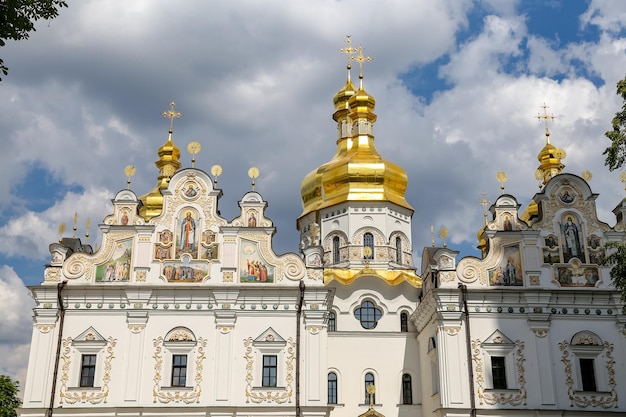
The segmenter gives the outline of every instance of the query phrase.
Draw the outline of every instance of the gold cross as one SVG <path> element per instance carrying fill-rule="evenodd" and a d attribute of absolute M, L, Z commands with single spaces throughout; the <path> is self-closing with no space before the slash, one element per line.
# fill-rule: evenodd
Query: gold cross
<path fill-rule="evenodd" d="M 181 113 L 174 110 L 175 106 L 175 102 L 171 100 L 170 104 L 170 108 L 168 111 L 164 111 L 163 113 L 163 117 L 165 118 L 169 118 L 170 119 L 170 123 L 169 132 L 172 133 L 173 131 L 173 119 L 176 118 L 180 118 L 182 114 Z"/>
<path fill-rule="evenodd" d="M 351 62 L 354 58 L 354 54 L 355 54 L 357 49 L 352 47 L 351 46 L 351 35 L 346 35 L 346 47 L 339 50 L 340 53 L 343 53 L 347 55 L 348 59 L 348 69 L 352 68 L 351 67 Z"/>
<path fill-rule="evenodd" d="M 363 48 L 364 47 L 360 46 L 355 50 L 359 52 L 358 53 L 353 59 L 359 63 L 359 78 L 362 79 L 363 77 L 363 63 L 366 62 L 371 62 L 372 58 L 368 56 L 364 56 L 363 53 Z"/>
<path fill-rule="evenodd" d="M 487 206 L 492 203 L 486 199 L 486 194 L 484 191 L 482 194 L 482 200 L 478 201 L 478 204 L 482 204 L 483 206 L 483 214 L 485 221 L 485 225 L 487 225 L 487 219 L 488 215 L 487 210 Z"/>
<path fill-rule="evenodd" d="M 549 121 L 552 120 L 552 121 L 557 117 L 552 114 L 548 115 L 547 110 L 548 106 L 544 103 L 541 107 L 543 108 L 543 114 L 538 113 L 537 118 L 537 119 L 541 121 L 542 119 L 545 121 L 546 133 L 549 133 Z"/>

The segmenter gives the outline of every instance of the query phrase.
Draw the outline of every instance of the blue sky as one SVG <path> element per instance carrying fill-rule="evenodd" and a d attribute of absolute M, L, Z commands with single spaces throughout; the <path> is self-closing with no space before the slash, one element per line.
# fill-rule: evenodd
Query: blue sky
<path fill-rule="evenodd" d="M 407 0 L 282 1 L 190 2 L 185 6 L 162 0 L 137 0 L 113 4 L 104 0 L 71 0 L 58 19 L 40 23 L 29 40 L 8 43 L 0 52 L 11 71 L 0 84 L 0 126 L 4 136 L 0 162 L 0 303 L 7 319 L 0 333 L 0 372 L 23 377 L 28 350 L 31 301 L 24 286 L 41 283 L 50 243 L 58 239 L 57 228 L 64 221 L 70 236 L 75 212 L 79 212 L 78 235 L 84 237 L 86 218 L 91 218 L 90 243 L 98 245 L 97 225 L 111 209 L 110 200 L 125 185 L 124 166 L 137 166 L 131 189 L 141 196 L 156 184 L 156 150 L 167 138 L 168 123 L 160 116 L 173 98 L 184 117 L 175 121 L 174 140 L 181 149 L 183 166 L 191 166 L 185 145 L 194 140 L 203 144 L 195 166 L 208 171 L 213 164 L 222 164 L 220 211 L 229 220 L 237 215 L 237 202 L 249 188 L 248 167 L 257 166 L 261 172 L 256 188 L 270 204 L 267 212 L 279 230 L 274 239 L 276 252 L 297 251 L 298 237 L 294 221 L 301 212 L 300 183 L 307 173 L 333 157 L 335 146 L 332 97 L 345 81 L 345 56 L 339 53 L 347 34 L 373 58 L 364 68 L 366 90 L 377 99 L 376 147 L 384 157 L 404 167 L 409 177 L 408 201 L 415 207 L 412 236 L 417 270 L 423 246 L 431 244 L 430 226 L 449 228 L 447 244 L 465 255 L 476 254 L 476 232 L 483 223 L 482 191 L 493 202 L 500 192 L 495 172 L 503 170 L 509 175 L 505 190 L 525 206 L 538 189 L 533 174 L 538 164 L 536 156 L 544 144 L 544 125 L 535 119 L 544 102 L 558 118 L 550 126 L 553 144 L 566 149 L 565 172 L 579 174 L 587 168 L 594 176 L 590 184 L 598 199 L 598 217 L 612 226 L 616 221 L 611 211 L 624 195 L 618 172 L 609 173 L 601 155 L 608 142 L 603 135 L 621 104 L 614 85 L 626 75 L 626 1 L 585 1 L 443 0 L 435 2 Z"/>

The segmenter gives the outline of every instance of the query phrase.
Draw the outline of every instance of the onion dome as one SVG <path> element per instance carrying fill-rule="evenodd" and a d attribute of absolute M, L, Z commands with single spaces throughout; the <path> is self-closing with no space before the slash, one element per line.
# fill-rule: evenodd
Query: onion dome
<path fill-rule="evenodd" d="M 375 99 L 366 92 L 362 86 L 362 75 L 360 75 L 361 81 L 359 90 L 348 96 L 353 87 L 349 77 L 346 84 L 335 96 L 334 102 L 336 110 L 333 117 L 338 123 L 339 137 L 337 143 L 337 151 L 332 159 L 307 175 L 302 183 L 301 192 L 304 209 L 301 217 L 313 211 L 348 201 L 387 201 L 414 211 L 405 198 L 408 181 L 406 173 L 401 167 L 383 159 L 375 148 L 372 128 L 376 118 L 374 111 Z M 349 110 L 344 110 L 343 105 L 348 104 Z"/>
<path fill-rule="evenodd" d="M 170 125 L 168 139 L 158 150 L 159 159 L 155 163 L 160 172 L 156 186 L 148 193 L 139 198 L 142 204 L 139 209 L 139 215 L 143 217 L 146 221 L 161 214 L 163 207 L 163 197 L 161 190 L 165 189 L 169 186 L 169 181 L 176 171 L 181 167 L 180 159 L 180 151 L 176 144 L 172 141 L 173 125 L 173 118 L 180 117 L 180 113 L 174 112 L 174 108 L 175 102 L 170 102 L 171 107 L 170 111 L 163 113 L 163 117 L 170 117 Z"/>

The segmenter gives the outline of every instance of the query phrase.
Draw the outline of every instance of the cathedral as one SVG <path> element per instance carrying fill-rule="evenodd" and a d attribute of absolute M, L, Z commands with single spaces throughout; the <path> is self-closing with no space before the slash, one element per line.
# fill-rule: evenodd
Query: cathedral
<path fill-rule="evenodd" d="M 63 416 L 341 417 L 584 416 L 626 413 L 626 398 L 617 396 L 626 389 L 626 315 L 618 292 L 611 287 L 610 269 L 602 265 L 608 243 L 626 240 L 626 201 L 617 201 L 613 226 L 596 218 L 596 198 L 585 178 L 564 171 L 565 152 L 551 144 L 549 126 L 535 175 L 541 186 L 526 208 L 504 191 L 493 204 L 484 200 L 484 223 L 476 225 L 480 257 L 458 258 L 459 251 L 432 243 L 423 249 L 419 271 L 415 267 L 411 234 L 414 209 L 405 198 L 409 178 L 403 168 L 383 158 L 374 146 L 375 100 L 364 88 L 362 48 L 349 47 L 347 80 L 335 95 L 332 117 L 337 127 L 336 151 L 330 160 L 302 177 L 301 196 L 303 209 L 295 222 L 301 238 L 293 244 L 299 253 L 276 254 L 271 241 L 276 229 L 266 213 L 267 203 L 253 185 L 259 170 L 250 168 L 251 189 L 240 199 L 237 217 L 228 220 L 219 214 L 221 166 L 183 168 L 173 132 L 174 104 L 163 114 L 170 119 L 169 137 L 158 150 L 156 187 L 139 197 L 129 186 L 113 196 L 111 209 L 100 225 L 102 240 L 97 251 L 74 236 L 52 243 L 42 283 L 30 288 L 35 301 L 32 340 L 23 404 L 17 414 L 24 417 Z M 359 81 L 350 79 L 353 62 L 359 63 Z M 200 150 L 198 142 L 187 147 L 192 156 Z"/>

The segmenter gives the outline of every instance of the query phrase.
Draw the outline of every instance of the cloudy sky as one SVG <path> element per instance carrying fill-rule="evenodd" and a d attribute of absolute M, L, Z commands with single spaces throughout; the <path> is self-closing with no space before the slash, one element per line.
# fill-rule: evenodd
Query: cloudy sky
<path fill-rule="evenodd" d="M 406 168 L 410 180 L 406 199 L 414 206 L 413 242 L 416 259 L 430 242 L 430 226 L 449 228 L 448 246 L 475 255 L 475 235 L 482 223 L 481 192 L 493 202 L 500 192 L 496 171 L 507 172 L 506 190 L 525 206 L 538 189 L 533 174 L 538 165 L 536 155 L 545 143 L 544 126 L 536 117 L 545 102 L 556 118 L 550 127 L 553 145 L 566 149 L 565 171 L 579 175 L 585 168 L 593 172 L 592 189 L 599 193 L 598 216 L 611 225 L 616 223 L 611 211 L 625 194 L 618 172 L 610 173 L 604 166 L 602 152 L 609 142 L 603 135 L 622 103 L 614 87 L 626 74 L 626 2 L 619 0 L 482 0 L 387 0 L 254 1 L 70 0 L 58 19 L 40 23 L 29 40 L 8 43 L 0 52 L 11 72 L 0 83 L 0 146 L 0 306 L 4 319 L 0 332 L 0 373 L 23 378 L 28 354 L 32 303 L 24 286 L 41 283 L 50 243 L 56 240 L 59 223 L 66 222 L 70 235 L 75 211 L 79 215 L 78 236 L 84 236 L 86 218 L 91 218 L 90 242 L 98 246 L 97 225 L 111 209 L 110 199 L 127 184 L 123 169 L 129 163 L 137 167 L 131 188 L 140 196 L 156 184 L 156 150 L 167 138 L 168 121 L 160 116 L 172 99 L 183 116 L 174 123 L 174 141 L 180 146 L 184 167 L 192 164 L 185 147 L 193 140 L 203 144 L 195 166 L 208 171 L 213 164 L 223 165 L 221 212 L 229 220 L 237 214 L 237 202 L 250 187 L 247 171 L 252 165 L 261 169 L 256 188 L 269 203 L 268 213 L 279 230 L 274 240 L 277 253 L 298 250 L 295 220 L 301 212 L 300 183 L 307 173 L 333 157 L 336 138 L 332 98 L 345 81 L 346 56 L 339 53 L 348 34 L 373 60 L 364 67 L 366 90 L 377 99 L 376 146 L 384 157 Z"/>

